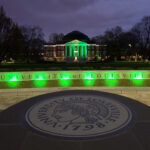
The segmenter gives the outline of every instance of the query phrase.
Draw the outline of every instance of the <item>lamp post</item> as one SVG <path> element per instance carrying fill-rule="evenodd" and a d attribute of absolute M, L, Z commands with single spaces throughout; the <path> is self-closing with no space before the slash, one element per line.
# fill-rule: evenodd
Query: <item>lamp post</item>
<path fill-rule="evenodd" d="M 137 62 L 138 55 L 136 50 L 135 57 L 135 62 Z M 131 46 L 133 45 L 129 44 L 130 49 L 133 47 Z"/>
<path fill-rule="evenodd" d="M 133 46 L 130 44 L 127 45 L 131 48 Z"/>

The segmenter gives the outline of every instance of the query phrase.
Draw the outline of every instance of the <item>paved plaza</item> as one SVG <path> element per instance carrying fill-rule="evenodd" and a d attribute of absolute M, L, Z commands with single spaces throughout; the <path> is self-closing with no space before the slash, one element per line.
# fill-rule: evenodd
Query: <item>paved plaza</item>
<path fill-rule="evenodd" d="M 127 97 L 131 98 L 147 105 L 150 106 L 150 88 L 148 87 L 70 87 L 66 88 L 60 87 L 54 88 L 50 87 L 52 88 L 33 88 L 15 89 L 0 89 L 0 110 L 3 110 L 9 107 L 26 99 L 36 96 L 57 91 L 70 90 L 93 90 L 102 91 L 110 93 L 112 93 Z"/>
<path fill-rule="evenodd" d="M 80 89 L 72 90 L 69 87 L 69 90 L 58 88 L 60 89 L 32 89 L 29 93 L 29 89 L 9 90 L 1 92 L 1 101 L 5 98 L 5 102 L 0 113 L 0 145 L 1 149 L 6 150 L 50 150 L 48 149 L 57 150 L 100 150 L 98 149 L 107 150 L 150 150 L 149 140 L 150 142 L 150 108 L 149 106 L 135 100 L 125 97 L 127 94 L 131 96 L 135 95 L 137 99 L 141 92 L 145 98 L 149 91 L 148 88 L 143 90 L 143 88 L 132 89 L 122 88 L 115 89 L 111 88 L 95 90 L 93 87 L 92 90 L 85 89 L 87 90 Z M 14 101 L 11 104 L 9 98 Z M 107 93 L 109 92 L 112 92 L 116 94 Z M 104 92 L 99 92 L 103 90 Z"/>

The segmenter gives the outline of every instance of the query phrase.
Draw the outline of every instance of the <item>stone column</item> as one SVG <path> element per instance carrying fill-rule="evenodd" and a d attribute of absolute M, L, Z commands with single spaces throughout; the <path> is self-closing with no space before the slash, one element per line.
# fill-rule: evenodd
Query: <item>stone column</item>
<path fill-rule="evenodd" d="M 77 45 L 78 56 L 79 58 L 79 46 Z"/>
<path fill-rule="evenodd" d="M 71 46 L 69 46 L 69 57 L 71 57 Z"/>
<path fill-rule="evenodd" d="M 72 49 L 73 57 L 75 57 L 75 52 L 74 54 L 75 49 L 74 51 L 74 46 L 72 46 Z"/>
<path fill-rule="evenodd" d="M 85 46 L 85 56 L 87 59 L 87 46 Z"/>
<path fill-rule="evenodd" d="M 72 45 L 71 47 L 72 57 L 74 57 L 74 50 Z"/>
<path fill-rule="evenodd" d="M 83 46 L 81 44 L 80 48 L 81 46 L 81 56 L 83 59 Z"/>
<path fill-rule="evenodd" d="M 84 45 L 84 59 L 86 55 L 86 49 Z"/>

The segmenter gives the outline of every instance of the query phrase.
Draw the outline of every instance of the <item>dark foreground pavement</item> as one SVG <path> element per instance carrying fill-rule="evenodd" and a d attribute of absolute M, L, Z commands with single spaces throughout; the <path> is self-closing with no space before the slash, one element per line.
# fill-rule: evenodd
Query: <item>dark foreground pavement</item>
<path fill-rule="evenodd" d="M 89 90 L 74 90 L 70 91 L 65 91 L 42 95 L 26 100 L 11 107 L 4 111 L 0 112 L 0 149 L 3 150 L 150 150 L 150 107 L 131 99 L 113 94 Z"/>

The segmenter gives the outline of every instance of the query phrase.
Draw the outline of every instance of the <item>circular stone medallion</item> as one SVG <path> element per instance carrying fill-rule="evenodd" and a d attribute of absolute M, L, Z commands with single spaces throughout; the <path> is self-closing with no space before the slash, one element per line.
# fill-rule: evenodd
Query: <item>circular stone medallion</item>
<path fill-rule="evenodd" d="M 122 103 L 110 98 L 101 96 L 87 95 L 67 95 L 65 96 L 58 96 L 43 100 L 37 103 L 32 106 L 26 111 L 25 118 L 27 124 L 32 128 L 43 133 L 55 136 L 63 137 L 82 138 L 88 138 L 92 137 L 108 135 L 116 133 L 124 128 L 129 126 L 132 121 L 133 117 L 132 112 L 128 106 Z"/>

